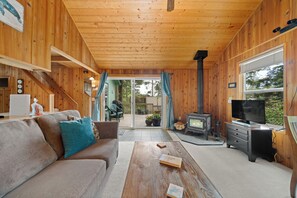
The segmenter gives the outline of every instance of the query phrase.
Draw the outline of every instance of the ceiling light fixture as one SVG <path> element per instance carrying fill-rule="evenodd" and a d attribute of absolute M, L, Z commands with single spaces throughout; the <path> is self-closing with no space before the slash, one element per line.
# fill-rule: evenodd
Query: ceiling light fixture
<path fill-rule="evenodd" d="M 167 0 L 167 11 L 169 12 L 174 10 L 174 0 Z"/>

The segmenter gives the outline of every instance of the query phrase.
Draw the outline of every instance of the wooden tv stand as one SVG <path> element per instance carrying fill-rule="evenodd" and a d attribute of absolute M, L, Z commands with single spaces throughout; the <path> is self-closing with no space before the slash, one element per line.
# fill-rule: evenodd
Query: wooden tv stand
<path fill-rule="evenodd" d="M 274 158 L 275 150 L 272 146 L 272 130 L 267 128 L 256 128 L 245 126 L 240 125 L 232 123 L 226 123 L 227 137 L 227 147 L 233 146 L 247 154 L 248 156 L 249 161 L 254 162 L 255 162 L 258 156 L 263 158 L 269 161 L 273 161 Z"/>

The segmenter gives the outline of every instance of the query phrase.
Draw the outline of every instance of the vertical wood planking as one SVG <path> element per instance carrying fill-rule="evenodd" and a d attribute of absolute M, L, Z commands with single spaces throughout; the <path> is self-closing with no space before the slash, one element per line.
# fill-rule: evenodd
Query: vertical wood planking
<path fill-rule="evenodd" d="M 23 79 L 24 81 L 24 93 L 26 94 L 30 94 L 31 98 L 31 103 L 33 103 L 33 98 L 36 97 L 41 105 L 43 106 L 45 112 L 49 110 L 49 94 L 40 87 L 29 77 L 20 69 L 0 64 L 0 76 L 10 76 L 11 78 L 11 94 L 17 94 L 17 79 Z M 9 107 L 9 98 L 8 95 L 5 102 L 7 106 L 5 107 Z"/>
<path fill-rule="evenodd" d="M 258 8 L 224 51 L 218 62 L 218 66 L 214 65 L 210 70 L 211 79 L 214 81 L 210 83 L 210 90 L 217 90 L 218 94 L 215 92 L 210 92 L 210 107 L 213 114 L 220 119 L 223 123 L 231 120 L 231 109 L 230 104 L 227 103 L 228 97 L 239 99 L 242 99 L 242 79 L 240 79 L 239 71 L 239 66 L 240 62 L 253 57 L 257 55 L 280 45 L 284 45 L 285 51 L 285 68 L 284 72 L 285 80 L 284 100 L 285 114 L 292 115 L 297 115 L 297 105 L 296 99 L 292 101 L 293 96 L 297 86 L 297 78 L 296 80 L 297 66 L 297 29 L 292 30 L 281 35 L 273 34 L 272 30 L 278 26 L 284 27 L 289 19 L 297 18 L 297 6 L 296 2 L 291 0 L 275 1 L 264 0 Z M 284 143 L 275 143 L 279 154 L 282 155 L 282 163 L 288 167 L 292 167 L 291 157 L 292 153 L 289 147 L 288 135 L 285 133 L 277 134 L 277 141 L 286 142 Z M 227 89 L 227 83 L 233 81 L 237 82 L 237 89 Z M 219 111 L 215 110 L 212 105 L 218 106 Z M 292 107 L 290 111 L 288 110 L 292 102 Z M 226 135 L 224 131 L 222 135 Z M 224 86 L 220 85 L 222 82 Z"/>
<path fill-rule="evenodd" d="M 68 12 L 62 0 L 55 0 L 55 14 L 56 12 L 55 20 L 55 24 L 54 29 L 55 27 L 55 33 L 54 37 L 53 46 L 61 50 L 67 54 L 71 56 L 77 60 L 80 61 L 88 66 L 93 67 L 91 68 L 96 69 L 97 66 L 94 59 L 85 43 L 78 30 L 76 26 Z"/>
<path fill-rule="evenodd" d="M 6 56 L 16 60 L 25 62 L 36 66 L 49 72 L 51 68 L 51 51 L 50 47 L 54 46 L 70 55 L 77 60 L 80 61 L 94 69 L 97 67 L 93 58 L 90 52 L 86 46 L 81 36 L 67 10 L 62 0 L 50 0 L 46 1 L 30 0 L 22 0 L 18 1 L 24 6 L 24 31 L 20 32 L 5 24 L 0 21 L 0 55 Z M 87 59 L 83 59 L 82 57 L 88 57 Z M 85 49 L 81 49 L 83 45 Z"/>
<path fill-rule="evenodd" d="M 90 77 L 91 73 L 85 74 L 83 73 L 83 69 L 75 68 L 69 68 L 62 66 L 52 66 L 52 70 L 51 74 L 50 74 L 54 81 L 62 88 L 79 104 L 78 109 L 82 117 L 83 116 L 89 116 L 91 115 L 90 108 L 89 108 L 91 104 L 91 97 L 84 93 L 84 79 Z M 68 101 L 59 95 L 55 93 L 58 97 L 55 97 L 55 104 L 59 104 L 55 107 L 59 108 L 60 111 L 74 108 L 72 104 Z"/>

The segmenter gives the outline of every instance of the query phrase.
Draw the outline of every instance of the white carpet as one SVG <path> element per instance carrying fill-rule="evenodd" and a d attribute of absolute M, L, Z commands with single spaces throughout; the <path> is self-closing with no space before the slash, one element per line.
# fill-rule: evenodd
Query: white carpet
<path fill-rule="evenodd" d="M 121 197 L 128 169 L 134 145 L 134 142 L 119 142 L 119 155 L 116 163 L 110 175 L 103 192 L 102 195 L 103 198 L 119 198 Z"/>
<path fill-rule="evenodd" d="M 249 162 L 247 155 L 240 151 L 235 149 L 228 149 L 225 145 L 221 146 L 199 146 L 183 142 L 182 143 L 184 146 L 204 172 L 212 182 L 224 198 L 286 198 L 290 197 L 290 191 L 289 189 L 292 170 L 278 163 L 270 162 L 257 157 L 256 162 Z M 170 134 L 174 140 L 178 140 L 174 133 L 170 133 Z"/>
<path fill-rule="evenodd" d="M 277 163 L 272 163 L 257 157 L 256 163 L 249 162 L 247 156 L 243 153 L 235 149 L 228 149 L 224 146 L 199 146 L 183 142 L 181 142 L 215 186 L 224 198 L 289 198 L 289 187 L 292 170 Z M 110 177 L 107 183 L 103 194 L 103 198 L 120 198 L 121 196 L 134 144 L 133 142 L 120 142 L 120 151 L 118 161 L 111 173 Z M 173 139 L 179 142 L 179 138 L 174 133 L 169 132 Z"/>

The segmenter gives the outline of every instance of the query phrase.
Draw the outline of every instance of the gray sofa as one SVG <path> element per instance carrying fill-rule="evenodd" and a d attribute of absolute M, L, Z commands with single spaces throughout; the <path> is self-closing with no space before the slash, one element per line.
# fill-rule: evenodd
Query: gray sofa
<path fill-rule="evenodd" d="M 13 121 L 0 123 L 0 197 L 48 198 L 53 197 L 73 198 L 78 197 L 99 197 L 110 172 L 116 161 L 118 154 L 118 122 L 96 122 L 95 124 L 100 134 L 100 139 L 96 143 L 66 159 L 63 158 L 64 150 L 60 132 L 59 121 L 66 120 L 68 115 L 80 117 L 79 111 L 74 110 L 70 110 L 62 112 L 46 115 L 33 119 Z"/>

